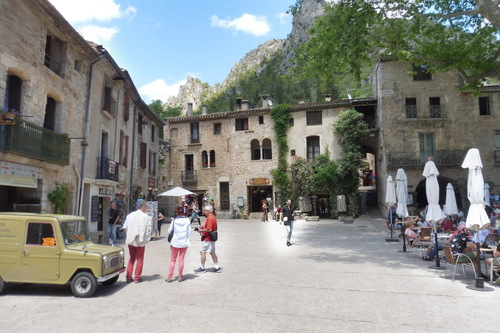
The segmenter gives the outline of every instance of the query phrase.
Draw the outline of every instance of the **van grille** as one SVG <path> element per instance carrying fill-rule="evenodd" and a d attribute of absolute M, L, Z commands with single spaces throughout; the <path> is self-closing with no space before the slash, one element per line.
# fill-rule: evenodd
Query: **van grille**
<path fill-rule="evenodd" d="M 109 267 L 112 269 L 116 267 L 120 264 L 120 260 L 119 256 L 114 256 L 116 257 L 111 258 L 109 262 Z"/>

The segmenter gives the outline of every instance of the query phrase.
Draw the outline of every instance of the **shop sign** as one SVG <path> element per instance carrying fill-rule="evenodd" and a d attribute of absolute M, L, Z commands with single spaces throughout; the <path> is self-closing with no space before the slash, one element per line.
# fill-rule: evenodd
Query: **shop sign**
<path fill-rule="evenodd" d="M 115 193 L 114 192 L 113 188 L 99 188 L 99 195 L 104 195 L 111 196 Z"/>
<path fill-rule="evenodd" d="M 43 173 L 43 169 L 41 168 L 25 165 L 10 162 L 0 161 L 0 175 L 7 175 L 25 177 L 33 178 L 38 179 L 42 179 Z"/>

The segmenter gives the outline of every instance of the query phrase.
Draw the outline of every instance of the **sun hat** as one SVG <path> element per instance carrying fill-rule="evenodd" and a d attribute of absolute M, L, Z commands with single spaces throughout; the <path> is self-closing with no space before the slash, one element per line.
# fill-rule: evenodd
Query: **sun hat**
<path fill-rule="evenodd" d="M 457 229 L 458 232 L 459 230 L 459 232 L 464 229 L 466 228 L 466 226 L 462 224 L 463 225 L 459 225 Z"/>

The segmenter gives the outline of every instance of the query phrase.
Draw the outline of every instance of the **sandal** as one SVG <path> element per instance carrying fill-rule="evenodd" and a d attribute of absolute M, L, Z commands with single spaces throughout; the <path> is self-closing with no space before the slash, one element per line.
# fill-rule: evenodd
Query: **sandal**
<path fill-rule="evenodd" d="M 426 261 L 430 261 L 431 260 L 428 256 L 424 256 L 423 255 L 422 260 Z"/>

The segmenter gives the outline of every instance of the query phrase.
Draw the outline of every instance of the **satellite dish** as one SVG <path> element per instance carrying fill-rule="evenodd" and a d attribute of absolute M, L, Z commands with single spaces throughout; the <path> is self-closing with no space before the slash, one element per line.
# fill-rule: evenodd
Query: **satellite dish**
<path fill-rule="evenodd" d="M 270 100 L 267 101 L 268 106 L 270 106 L 270 108 L 273 104 L 274 103 Z"/>

